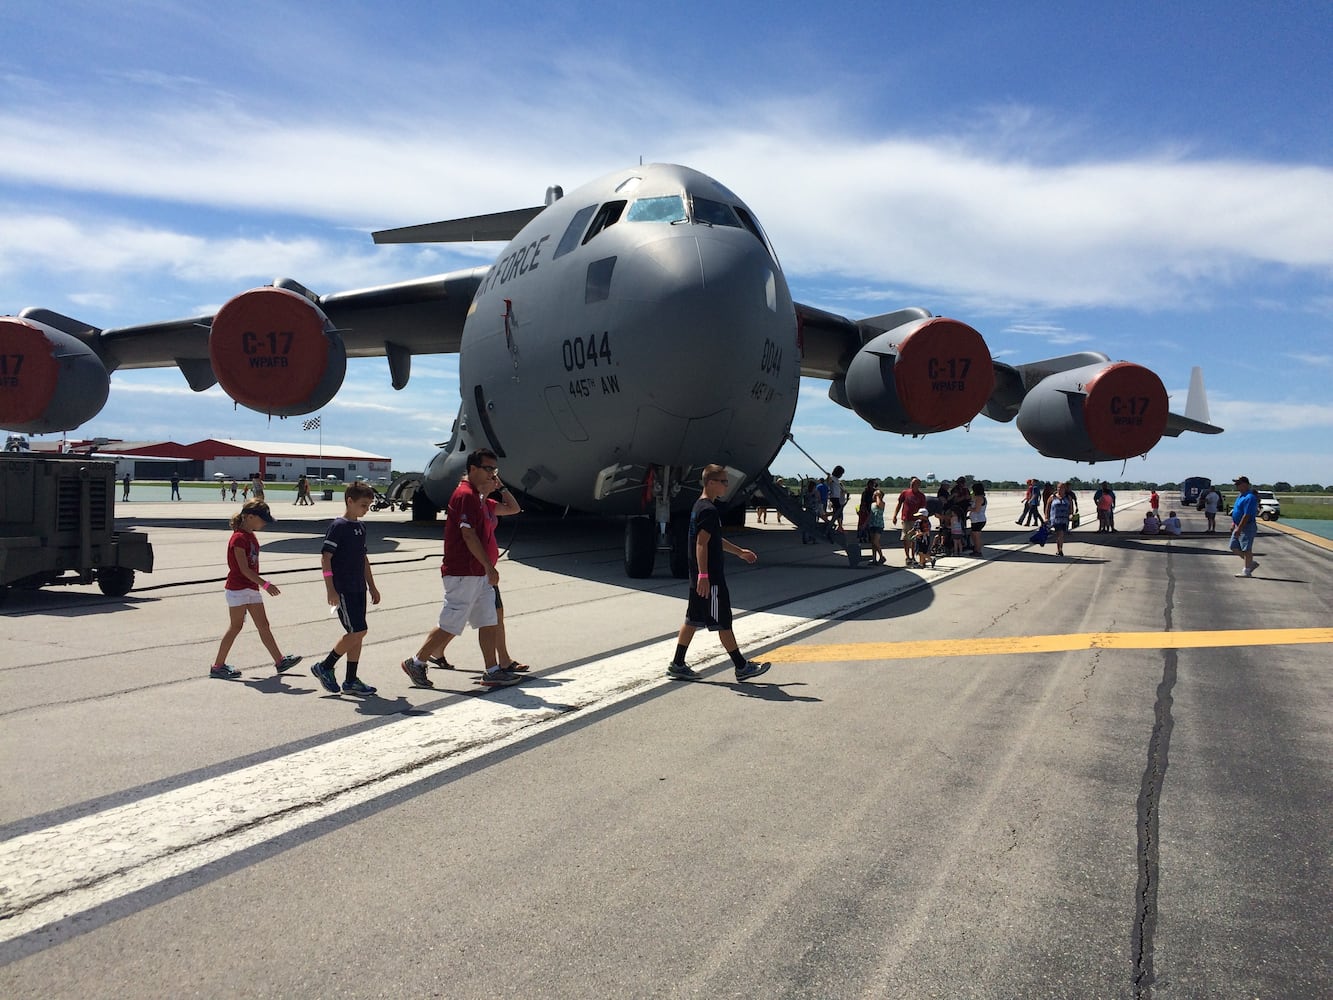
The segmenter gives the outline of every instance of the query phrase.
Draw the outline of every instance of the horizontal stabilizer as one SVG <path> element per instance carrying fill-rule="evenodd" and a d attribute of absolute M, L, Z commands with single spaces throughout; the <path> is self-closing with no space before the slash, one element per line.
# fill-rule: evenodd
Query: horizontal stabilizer
<path fill-rule="evenodd" d="M 1206 422 L 1196 420 L 1174 413 L 1169 413 L 1166 426 L 1163 432 L 1165 436 L 1177 437 L 1184 432 L 1193 432 L 1207 434 L 1217 434 L 1222 433 L 1224 429 Z"/>
<path fill-rule="evenodd" d="M 506 242 L 512 239 L 544 209 L 542 205 L 528 208 L 378 231 L 372 234 L 375 244 L 447 243 L 501 241 Z"/>

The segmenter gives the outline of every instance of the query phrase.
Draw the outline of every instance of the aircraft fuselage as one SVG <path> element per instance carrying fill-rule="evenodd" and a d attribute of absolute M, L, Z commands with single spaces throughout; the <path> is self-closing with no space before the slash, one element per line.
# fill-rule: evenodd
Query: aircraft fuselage
<path fill-rule="evenodd" d="M 461 407 L 454 440 L 429 466 L 426 493 L 441 506 L 458 481 L 461 459 L 475 447 L 495 450 L 507 481 L 545 502 L 611 514 L 651 513 L 644 486 L 652 468 L 671 471 L 671 480 L 697 485 L 699 467 L 714 461 L 753 476 L 768 467 L 786 438 L 796 405 L 800 365 L 795 314 L 784 275 L 750 209 L 719 183 L 686 167 L 655 165 L 624 170 L 579 188 L 541 211 L 504 249 L 477 289 L 464 326 L 460 357 Z"/>

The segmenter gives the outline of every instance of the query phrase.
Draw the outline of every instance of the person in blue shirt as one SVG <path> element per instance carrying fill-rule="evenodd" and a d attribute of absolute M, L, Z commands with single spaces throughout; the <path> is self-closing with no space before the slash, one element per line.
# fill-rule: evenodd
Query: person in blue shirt
<path fill-rule="evenodd" d="M 1230 550 L 1235 552 L 1244 560 L 1244 570 L 1236 576 L 1250 578 L 1258 564 L 1253 557 L 1253 544 L 1257 531 L 1258 499 L 1247 477 L 1241 476 L 1234 481 L 1239 494 L 1233 506 L 1232 515 L 1233 527 L 1229 544 Z"/>

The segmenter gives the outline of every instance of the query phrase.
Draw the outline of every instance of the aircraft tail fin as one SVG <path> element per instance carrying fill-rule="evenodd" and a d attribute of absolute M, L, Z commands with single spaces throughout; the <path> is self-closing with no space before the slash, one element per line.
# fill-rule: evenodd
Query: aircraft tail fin
<path fill-rule="evenodd" d="M 1186 431 L 1208 434 L 1219 434 L 1224 429 L 1211 424 L 1201 367 L 1195 366 L 1192 370 L 1184 415 L 1169 413 L 1164 435 L 1175 437 Z"/>
<path fill-rule="evenodd" d="M 1185 416 L 1189 419 L 1207 423 L 1211 423 L 1201 366 L 1194 366 L 1191 375 L 1185 410 Z"/>

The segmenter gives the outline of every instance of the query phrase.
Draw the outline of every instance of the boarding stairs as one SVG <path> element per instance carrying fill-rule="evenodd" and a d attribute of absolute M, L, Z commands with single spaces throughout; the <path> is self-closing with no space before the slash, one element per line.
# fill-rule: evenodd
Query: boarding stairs
<path fill-rule="evenodd" d="M 855 512 L 844 511 L 845 518 L 850 512 L 853 527 L 839 532 L 828 523 L 814 517 L 813 513 L 805 511 L 800 499 L 783 486 L 775 483 L 770 470 L 766 469 L 755 478 L 756 486 L 768 502 L 768 506 L 785 516 L 795 529 L 807 531 L 815 537 L 846 551 L 850 567 L 855 568 L 864 561 L 861 552 L 855 528 Z"/>

